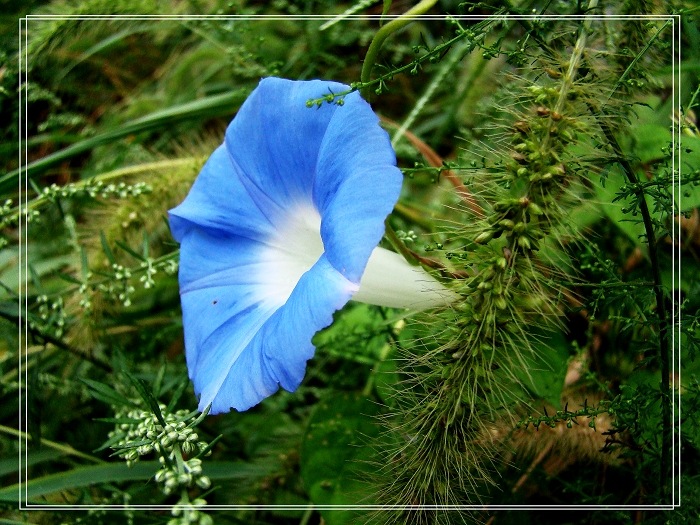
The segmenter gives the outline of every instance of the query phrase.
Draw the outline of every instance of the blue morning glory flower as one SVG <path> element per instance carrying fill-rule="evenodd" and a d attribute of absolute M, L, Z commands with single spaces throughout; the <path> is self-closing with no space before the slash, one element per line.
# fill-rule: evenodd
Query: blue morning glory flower
<path fill-rule="evenodd" d="M 423 308 L 445 303 L 450 293 L 426 273 L 407 264 L 399 255 L 376 246 L 384 234 L 384 221 L 399 197 L 402 180 L 389 139 L 370 107 L 356 92 L 345 96 L 343 105 L 328 104 L 308 109 L 305 101 L 349 89 L 346 85 L 325 81 L 294 81 L 266 77 L 250 95 L 226 130 L 224 143 L 215 150 L 203 168 L 185 201 L 168 213 L 173 237 L 181 243 L 179 276 L 187 365 L 202 410 L 211 404 L 211 414 L 250 408 L 282 387 L 293 392 L 303 379 L 306 363 L 313 355 L 312 335 L 332 322 L 332 314 L 353 299 L 386 306 Z"/>

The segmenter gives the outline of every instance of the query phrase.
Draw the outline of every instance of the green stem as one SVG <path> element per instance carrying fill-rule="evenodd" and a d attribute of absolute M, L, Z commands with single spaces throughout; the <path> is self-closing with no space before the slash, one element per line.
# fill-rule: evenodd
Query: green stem
<path fill-rule="evenodd" d="M 310 504 L 306 509 L 299 523 L 299 525 L 307 525 L 309 522 L 313 514 L 314 509 L 314 505 Z"/>
<path fill-rule="evenodd" d="M 72 184 L 76 190 L 85 190 L 97 182 L 102 182 L 104 183 L 123 178 L 155 171 L 165 171 L 174 169 L 189 165 L 197 165 L 202 164 L 205 159 L 204 157 L 189 157 L 177 159 L 156 161 L 118 169 L 95 176 Z M 24 209 L 20 206 L 15 207 L 12 211 L 14 221 L 18 221 L 21 214 L 25 211 L 29 211 L 37 208 L 51 201 L 48 195 L 41 193 L 34 198 Z"/>
<path fill-rule="evenodd" d="M 451 72 L 461 59 L 464 51 L 465 46 L 461 46 L 462 48 L 457 52 L 452 54 L 450 58 L 443 64 L 423 94 L 416 103 L 407 117 L 395 133 L 392 139 L 392 146 L 396 146 L 405 133 L 413 124 L 413 123 L 428 102 L 433 96 L 438 87 L 442 84 L 447 74 Z"/>
<path fill-rule="evenodd" d="M 692 97 L 687 106 L 687 110 L 690 110 L 697 105 L 699 105 L 695 103 L 696 99 L 700 93 L 700 85 L 698 85 L 695 91 L 692 96 Z"/>
<path fill-rule="evenodd" d="M 423 0 L 415 6 L 397 18 L 394 19 L 379 29 L 375 35 L 370 45 L 366 54 L 361 73 L 361 82 L 365 83 L 370 81 L 372 70 L 375 64 L 380 50 L 384 42 L 388 36 L 409 24 L 416 16 L 426 13 L 432 7 L 437 3 L 437 0 Z M 364 92 L 362 96 L 368 97 L 369 93 Z"/>
<path fill-rule="evenodd" d="M 375 384 L 376 377 L 380 372 L 381 365 L 386 361 L 390 354 L 393 347 L 393 343 L 385 343 L 380 351 L 378 358 L 373 367 L 370 373 L 362 393 L 363 397 L 369 397 L 371 394 Z M 403 323 L 403 321 L 399 321 L 399 323 Z"/>
<path fill-rule="evenodd" d="M 590 27 L 592 17 L 586 17 L 580 29 L 580 33 L 575 45 L 567 70 L 562 80 L 559 96 L 555 106 L 550 114 L 549 123 L 550 130 L 554 128 L 556 114 L 561 114 L 569 92 L 573 84 L 579 68 L 583 53 L 586 47 L 587 37 Z M 541 151 L 547 151 L 550 138 L 549 132 L 544 138 L 542 142 Z M 597 7 L 598 0 L 590 0 L 588 6 L 587 12 L 591 11 Z"/>
<path fill-rule="evenodd" d="M 60 349 L 68 352 L 108 372 L 112 372 L 112 367 L 108 364 L 86 353 L 74 348 L 59 338 L 54 337 L 37 328 L 27 325 L 26 326 L 27 330 L 31 335 L 42 339 L 44 345 L 51 344 Z M 8 312 L 0 311 L 0 318 L 3 318 L 19 326 L 27 322 L 27 319 L 18 314 Z"/>
<path fill-rule="evenodd" d="M 47 439 L 41 438 L 40 441 L 41 445 L 54 449 L 68 455 L 81 458 L 98 464 L 105 463 L 100 459 L 83 453 L 75 449 L 68 445 L 64 445 Z M 31 441 L 32 437 L 28 434 L 22 431 L 2 425 L 0 425 L 0 433 L 8 434 L 23 439 L 27 439 Z"/>
<path fill-rule="evenodd" d="M 660 486 L 662 495 L 668 494 L 671 459 L 671 443 L 672 437 L 670 373 L 669 337 L 669 322 L 663 289 L 656 237 L 650 212 L 643 189 L 639 184 L 636 174 L 630 162 L 626 159 L 618 142 L 607 122 L 603 119 L 598 119 L 598 123 L 617 157 L 617 161 L 622 168 L 628 181 L 633 187 L 638 200 L 646 235 L 658 316 L 659 346 L 659 357 L 661 372 L 662 422 L 662 444 L 660 468 Z M 598 110 L 590 109 L 595 114 L 600 114 Z"/>

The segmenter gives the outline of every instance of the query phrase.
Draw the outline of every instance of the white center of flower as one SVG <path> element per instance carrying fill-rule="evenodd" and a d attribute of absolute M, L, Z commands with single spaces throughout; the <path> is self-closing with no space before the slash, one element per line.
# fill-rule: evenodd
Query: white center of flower
<path fill-rule="evenodd" d="M 407 308 L 417 310 L 445 306 L 459 297 L 449 290 L 418 266 L 412 266 L 399 254 L 380 247 L 376 247 L 370 257 L 360 283 L 360 287 L 353 299 L 360 302 L 396 308 Z"/>
<path fill-rule="evenodd" d="M 261 273 L 259 282 L 264 283 L 263 293 L 268 299 L 281 305 L 285 303 L 302 276 L 306 272 L 316 263 L 325 250 L 320 233 L 321 218 L 318 212 L 312 204 L 308 203 L 293 207 L 272 238 L 267 240 L 266 245 L 260 257 L 260 269 Z"/>
<path fill-rule="evenodd" d="M 320 232 L 321 216 L 311 203 L 291 207 L 285 221 L 267 241 L 260 257 L 258 280 L 262 296 L 273 308 L 285 304 L 301 277 L 310 270 L 324 252 L 324 247 Z M 444 306 L 457 299 L 457 295 L 446 288 L 422 269 L 408 264 L 402 256 L 377 246 L 370 257 L 358 290 L 352 299 L 366 303 L 397 308 L 421 309 Z"/>

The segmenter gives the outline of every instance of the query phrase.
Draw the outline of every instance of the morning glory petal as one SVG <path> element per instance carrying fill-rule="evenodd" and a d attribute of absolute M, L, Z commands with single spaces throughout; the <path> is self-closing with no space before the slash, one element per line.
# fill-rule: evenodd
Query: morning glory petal
<path fill-rule="evenodd" d="M 319 107 L 307 108 L 307 100 L 324 96 L 332 92 L 338 93 L 350 88 L 342 84 L 317 80 L 300 82 L 277 78 L 264 78 L 251 94 L 227 129 L 225 140 L 226 146 L 233 161 L 245 175 L 244 184 L 261 208 L 284 215 L 284 211 L 290 203 L 308 202 L 312 191 L 318 155 L 328 124 L 337 110 L 342 109 L 338 106 L 325 103 Z"/>
<path fill-rule="evenodd" d="M 213 400 L 203 394 L 200 400 L 200 411 L 211 401 L 213 414 L 232 409 L 245 410 L 257 404 L 264 398 L 276 392 L 280 386 L 289 391 L 295 391 L 303 379 L 307 361 L 314 356 L 314 347 L 311 342 L 313 334 L 331 324 L 333 312 L 343 307 L 357 289 L 357 285 L 347 280 L 332 267 L 323 255 L 319 260 L 299 281 L 287 302 L 273 314 L 231 367 L 225 381 Z M 229 332 L 231 338 L 237 335 Z"/>
<path fill-rule="evenodd" d="M 322 81 L 293 81 L 271 78 L 262 80 L 243 105 L 227 129 L 224 143 L 212 154 L 184 202 L 169 213 L 173 235 L 181 244 L 179 276 L 188 371 L 202 410 L 211 404 L 211 414 L 250 408 L 282 387 L 293 392 L 302 381 L 307 361 L 313 356 L 312 335 L 332 322 L 332 315 L 357 293 L 375 304 L 400 307 L 432 306 L 442 303 L 444 287 L 421 270 L 408 268 L 398 255 L 370 256 L 384 233 L 384 221 L 398 198 L 402 180 L 389 139 L 368 104 L 356 92 L 346 96 L 343 105 L 323 103 L 320 108 L 306 108 L 306 100 L 348 90 L 346 85 Z M 384 282 L 399 274 L 404 282 L 398 286 Z M 401 272 L 392 271 L 400 262 L 404 266 Z"/>
<path fill-rule="evenodd" d="M 232 162 L 223 144 L 215 150 L 203 167 L 187 197 L 180 205 L 168 212 L 172 235 L 179 243 L 189 229 L 202 227 L 216 229 L 229 234 L 236 234 L 258 239 L 269 235 L 273 228 L 271 223 L 249 195 L 242 182 L 242 175 L 239 168 Z"/>
<path fill-rule="evenodd" d="M 402 180 L 388 134 L 378 124 L 378 119 L 369 106 L 356 92 L 345 97 L 345 103 L 334 114 L 328 125 L 323 143 L 318 153 L 317 176 L 314 187 L 314 200 L 323 218 L 321 233 L 328 258 L 337 269 L 352 281 L 359 281 L 371 252 L 384 235 L 384 220 L 391 211 L 399 196 Z"/>
<path fill-rule="evenodd" d="M 189 231 L 181 241 L 181 251 L 188 255 L 180 259 L 180 288 L 185 334 L 186 359 L 191 378 L 197 377 L 203 361 L 225 349 L 217 347 L 210 338 L 222 326 L 239 317 L 244 319 L 235 321 L 241 330 L 240 323 L 247 322 L 258 328 L 288 298 L 282 294 L 276 298 L 262 294 L 266 285 L 265 274 L 268 270 L 260 256 L 265 246 L 248 238 L 231 235 L 223 236 L 219 231 L 200 228 Z M 234 360 L 236 351 L 230 352 Z M 224 379 L 220 377 L 219 386 Z M 201 352 L 206 347 L 208 352 Z"/>

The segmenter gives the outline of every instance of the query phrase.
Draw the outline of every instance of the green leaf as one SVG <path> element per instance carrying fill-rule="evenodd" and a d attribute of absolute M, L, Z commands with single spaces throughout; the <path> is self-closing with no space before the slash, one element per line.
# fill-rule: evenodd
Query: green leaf
<path fill-rule="evenodd" d="M 520 368 L 514 366 L 512 371 L 534 398 L 546 401 L 557 409 L 561 409 L 561 396 L 568 367 L 569 357 L 568 344 L 563 334 L 559 332 L 545 335 L 534 334 L 531 342 L 532 352 L 523 352 L 521 357 L 525 366 Z"/>
<path fill-rule="evenodd" d="M 391 7 L 392 1 L 393 0 L 383 0 L 382 20 L 386 15 L 387 15 Z"/>
<path fill-rule="evenodd" d="M 26 497 L 31 500 L 59 492 L 88 486 L 96 484 L 138 480 L 146 480 L 153 476 L 160 467 L 159 463 L 155 461 L 149 462 L 138 462 L 131 467 L 122 462 L 80 467 L 64 472 L 49 475 L 36 479 L 30 479 L 27 484 L 22 483 L 22 487 L 26 492 Z M 0 490 L 0 501 L 11 502 L 17 502 L 19 486 L 16 484 Z"/>
<path fill-rule="evenodd" d="M 167 412 L 174 412 L 177 404 L 181 397 L 185 391 L 189 386 L 189 382 L 187 379 L 186 375 L 182 374 L 184 375 L 178 380 L 177 385 L 173 393 L 167 406 Z"/>
<path fill-rule="evenodd" d="M 379 412 L 378 404 L 353 393 L 336 393 L 325 398 L 317 406 L 311 416 L 301 449 L 301 476 L 307 491 L 313 503 L 317 505 L 345 505 L 370 504 L 373 492 L 367 481 L 376 467 L 369 464 L 373 457 L 368 441 L 379 434 L 379 428 L 376 418 Z M 327 510 L 321 512 L 327 525 L 340 525 L 348 523 L 359 516 L 356 511 Z"/>
<path fill-rule="evenodd" d="M 627 138 L 625 150 L 634 160 L 644 164 L 648 164 L 661 161 L 665 158 L 663 149 L 668 147 L 672 141 L 672 136 L 669 127 L 657 124 L 635 124 L 635 134 L 627 136 Z"/>
<path fill-rule="evenodd" d="M 105 235 L 103 231 L 100 231 L 100 241 L 104 252 L 106 256 L 111 264 L 116 264 L 116 259 L 110 247 Z"/>
<path fill-rule="evenodd" d="M 108 385 L 100 382 L 84 378 L 79 379 L 88 386 L 92 397 L 110 405 L 121 406 L 134 406 L 134 403 L 122 394 L 118 392 Z"/>
<path fill-rule="evenodd" d="M 47 448 L 41 448 L 43 449 L 29 451 L 22 457 L 20 461 L 16 453 L 5 459 L 0 460 L 0 476 L 5 476 L 9 474 L 18 472 L 20 469 L 20 464 L 22 469 L 47 461 L 52 461 L 63 457 L 65 453 L 58 450 Z"/>
<path fill-rule="evenodd" d="M 132 481 L 148 481 L 162 467 L 158 461 L 138 461 L 130 467 L 122 462 L 78 467 L 68 471 L 52 474 L 23 483 L 22 488 L 26 493 L 28 499 L 33 500 L 63 491 L 92 486 L 98 484 L 108 484 Z M 248 480 L 252 478 L 271 474 L 271 470 L 261 471 L 259 466 L 239 461 L 225 461 L 221 462 L 208 462 L 205 467 L 207 475 L 213 480 Z M 12 503 L 16 504 L 19 492 L 19 484 L 0 489 L 0 502 Z"/>
<path fill-rule="evenodd" d="M 389 406 L 393 406 L 394 402 L 394 397 L 396 390 L 396 385 L 399 381 L 399 373 L 396 359 L 391 358 L 387 358 L 378 363 L 374 379 L 376 392 L 382 402 Z"/>
<path fill-rule="evenodd" d="M 359 0 L 359 1 L 347 9 L 342 13 L 336 16 L 332 19 L 326 22 L 319 27 L 319 31 L 323 31 L 329 28 L 339 22 L 345 20 L 350 16 L 376 3 L 379 0 Z M 388 0 L 382 0 L 385 2 Z"/>
<path fill-rule="evenodd" d="M 683 184 L 683 181 L 688 179 L 686 177 L 700 170 L 700 138 L 692 136 L 682 135 L 680 140 L 681 144 L 680 162 L 681 174 L 681 200 L 680 207 L 681 211 L 687 211 L 700 207 L 700 183 Z"/>
<path fill-rule="evenodd" d="M 142 398 L 149 406 L 161 425 L 165 428 L 166 423 L 161 411 L 160 406 L 146 382 L 136 377 L 126 370 L 122 370 L 122 372 L 132 384 Z"/>
<path fill-rule="evenodd" d="M 84 283 L 70 274 L 62 273 L 58 273 L 57 277 L 62 280 L 72 284 L 81 285 Z"/>
<path fill-rule="evenodd" d="M 313 340 L 317 349 L 330 354 L 340 356 L 348 360 L 367 365 L 375 365 L 376 357 L 387 340 L 388 336 L 387 327 L 388 323 L 381 315 L 377 307 L 361 303 L 355 303 L 343 311 L 329 327 L 315 335 Z"/>
<path fill-rule="evenodd" d="M 112 446 L 120 441 L 126 437 L 126 434 L 122 433 L 115 433 L 110 437 L 99 447 L 93 450 L 93 453 L 99 452 L 107 449 L 112 447 Z"/>
<path fill-rule="evenodd" d="M 634 216 L 622 210 L 632 207 L 634 197 L 619 198 L 619 194 L 626 185 L 624 174 L 619 166 L 615 165 L 609 171 L 604 184 L 598 178 L 593 181 L 595 187 L 597 199 L 600 204 L 602 212 L 624 233 L 638 246 L 646 251 L 646 235 L 644 226 L 640 215 Z M 647 198 L 650 208 L 653 209 L 653 203 Z"/>
<path fill-rule="evenodd" d="M 123 242 L 122 242 L 118 240 L 114 242 L 118 247 L 129 254 L 136 259 L 140 261 L 145 261 L 145 258 L 140 254 L 131 248 Z"/>

